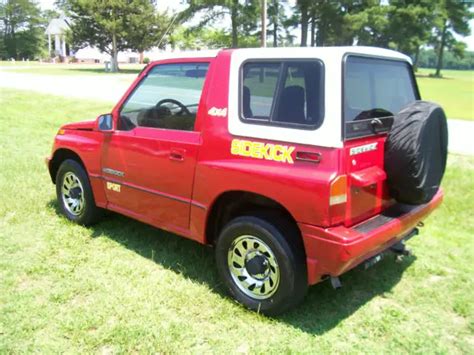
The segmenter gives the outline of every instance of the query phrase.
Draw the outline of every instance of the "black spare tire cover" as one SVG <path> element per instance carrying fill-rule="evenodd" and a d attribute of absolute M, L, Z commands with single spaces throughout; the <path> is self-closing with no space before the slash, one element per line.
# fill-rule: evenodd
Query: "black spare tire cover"
<path fill-rule="evenodd" d="M 429 202 L 434 196 L 438 190 L 445 171 L 447 156 L 448 135 L 446 115 L 441 107 L 434 103 L 423 101 L 415 101 L 402 109 L 394 118 L 394 122 L 387 139 L 385 146 L 385 159 L 384 163 L 389 189 L 391 196 L 401 203 L 412 204 L 421 204 Z"/>

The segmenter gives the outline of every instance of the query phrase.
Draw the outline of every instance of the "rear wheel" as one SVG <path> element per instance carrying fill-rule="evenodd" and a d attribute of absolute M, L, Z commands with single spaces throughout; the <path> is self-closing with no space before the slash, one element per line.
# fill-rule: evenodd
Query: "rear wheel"
<path fill-rule="evenodd" d="M 290 308 L 298 303 L 304 298 L 307 288 L 307 276 L 304 247 L 296 227 L 276 216 L 265 216 L 247 216 L 239 217 L 229 222 L 222 231 L 216 244 L 216 260 L 220 275 L 230 294 L 239 302 L 250 309 L 270 315 L 276 315 Z"/>
<path fill-rule="evenodd" d="M 94 223 L 102 216 L 102 210 L 96 206 L 87 174 L 81 165 L 74 160 L 68 159 L 61 164 L 58 170 L 56 178 L 56 190 L 59 206 L 62 213 L 70 220 L 83 225 L 89 225 Z"/>

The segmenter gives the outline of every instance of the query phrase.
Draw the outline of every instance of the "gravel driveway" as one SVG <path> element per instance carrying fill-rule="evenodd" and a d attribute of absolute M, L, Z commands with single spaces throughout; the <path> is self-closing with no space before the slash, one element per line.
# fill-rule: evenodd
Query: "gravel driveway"
<path fill-rule="evenodd" d="M 23 90 L 30 90 L 62 96 L 117 102 L 122 96 L 133 81 L 137 75 L 129 75 L 125 74 L 115 75 L 73 75 L 69 76 L 57 75 L 25 74 L 14 72 L 9 72 L 7 68 L 0 68 L 0 87 L 13 88 Z M 470 121 L 453 119 L 449 119 L 448 123 L 449 127 L 449 151 L 453 153 L 470 155 L 474 155 L 474 121 Z"/>

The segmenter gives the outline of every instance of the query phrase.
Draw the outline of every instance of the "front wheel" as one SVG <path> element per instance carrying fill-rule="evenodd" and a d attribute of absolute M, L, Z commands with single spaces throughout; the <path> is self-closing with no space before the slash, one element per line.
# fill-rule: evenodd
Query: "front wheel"
<path fill-rule="evenodd" d="M 94 223 L 101 217 L 102 210 L 96 207 L 91 187 L 87 174 L 82 166 L 74 160 L 68 159 L 61 164 L 56 175 L 56 190 L 59 206 L 62 213 L 70 220 L 82 225 L 89 225 Z"/>
<path fill-rule="evenodd" d="M 280 218 L 279 217 L 263 216 L 247 216 L 239 217 L 229 222 L 222 231 L 216 244 L 216 259 L 219 273 L 230 294 L 239 302 L 248 308 L 269 315 L 276 315 L 294 306 L 304 298 L 307 288 L 307 276 L 304 247 L 296 227 Z"/>

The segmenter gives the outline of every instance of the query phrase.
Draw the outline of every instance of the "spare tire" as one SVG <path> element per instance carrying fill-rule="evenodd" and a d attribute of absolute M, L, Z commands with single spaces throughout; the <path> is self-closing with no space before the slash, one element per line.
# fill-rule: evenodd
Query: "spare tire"
<path fill-rule="evenodd" d="M 434 103 L 423 101 L 415 101 L 404 108 L 396 115 L 385 145 L 385 159 L 384 163 L 390 194 L 399 202 L 409 204 L 421 204 L 429 202 L 434 196 L 438 190 L 446 168 L 448 136 L 446 115 L 441 107 Z"/>

